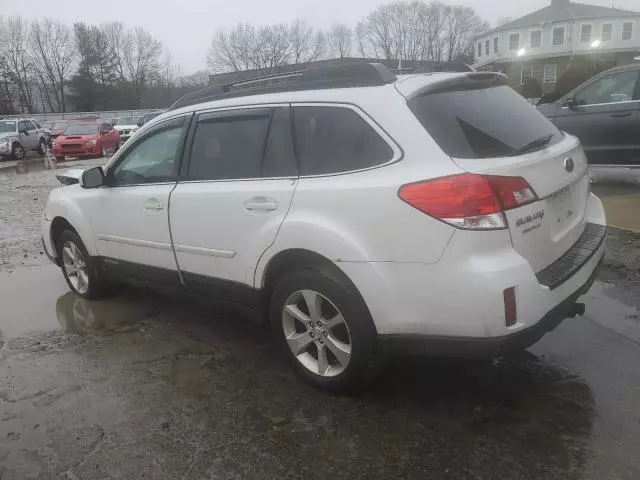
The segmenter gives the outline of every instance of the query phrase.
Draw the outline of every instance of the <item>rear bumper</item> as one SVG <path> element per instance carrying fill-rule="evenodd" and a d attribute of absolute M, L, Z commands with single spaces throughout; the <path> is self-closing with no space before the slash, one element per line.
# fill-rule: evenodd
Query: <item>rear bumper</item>
<path fill-rule="evenodd" d="M 553 330 L 565 319 L 573 316 L 572 309 L 576 300 L 590 289 L 596 278 L 602 260 L 602 256 L 586 283 L 567 298 L 544 315 L 540 321 L 529 327 L 504 336 L 484 338 L 417 335 L 378 335 L 379 348 L 384 352 L 394 354 L 423 354 L 450 357 L 493 358 L 524 350 L 538 341 L 548 332 Z"/>

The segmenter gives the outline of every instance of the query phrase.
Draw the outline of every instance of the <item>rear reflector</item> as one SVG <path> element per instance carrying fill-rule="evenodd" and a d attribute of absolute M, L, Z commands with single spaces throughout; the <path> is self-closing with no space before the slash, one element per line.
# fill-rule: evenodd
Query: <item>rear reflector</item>
<path fill-rule="evenodd" d="M 518 207 L 537 200 L 535 193 L 526 181 L 520 177 L 489 176 L 464 173 L 405 185 L 400 188 L 399 197 L 411 206 L 437 219 L 462 229 L 485 230 L 504 229 L 507 225 L 503 211 Z"/>
<path fill-rule="evenodd" d="M 504 299 L 505 321 L 505 325 L 508 327 L 515 325 L 517 322 L 517 313 L 516 304 L 515 287 L 511 287 L 503 290 L 503 295 Z"/>

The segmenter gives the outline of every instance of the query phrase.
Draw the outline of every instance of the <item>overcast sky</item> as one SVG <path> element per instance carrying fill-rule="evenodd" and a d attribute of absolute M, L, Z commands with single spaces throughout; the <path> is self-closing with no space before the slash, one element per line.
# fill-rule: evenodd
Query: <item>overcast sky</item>
<path fill-rule="evenodd" d="M 0 0 L 0 14 L 7 16 L 17 14 L 30 19 L 46 16 L 72 24 L 75 20 L 98 24 L 107 21 L 118 20 L 130 26 L 143 26 L 173 52 L 174 56 L 181 66 L 182 73 L 190 73 L 206 68 L 206 57 L 213 33 L 217 28 L 230 26 L 242 21 L 257 23 L 287 22 L 299 17 L 317 27 L 327 27 L 336 22 L 354 25 L 377 6 L 386 2 L 379 0 L 128 0 L 122 1 L 76 0 Z M 459 0 L 453 1 L 445 3 L 457 3 L 475 8 L 479 15 L 493 24 L 501 17 L 518 17 L 548 5 L 551 0 Z M 582 2 L 605 6 L 615 6 L 622 9 L 640 10 L 640 0 L 582 0 Z"/>

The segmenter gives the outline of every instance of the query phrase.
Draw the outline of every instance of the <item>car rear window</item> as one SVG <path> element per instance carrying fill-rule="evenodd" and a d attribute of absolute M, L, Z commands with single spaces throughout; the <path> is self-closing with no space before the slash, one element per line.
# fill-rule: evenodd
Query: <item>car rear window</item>
<path fill-rule="evenodd" d="M 418 119 L 444 152 L 454 158 L 485 158 L 509 156 L 529 145 L 533 145 L 541 139 L 548 138 L 548 142 L 530 149 L 532 151 L 557 143 L 562 140 L 562 133 L 519 94 L 507 85 L 470 90 L 448 91 L 423 95 L 410 100 L 409 106 Z"/>

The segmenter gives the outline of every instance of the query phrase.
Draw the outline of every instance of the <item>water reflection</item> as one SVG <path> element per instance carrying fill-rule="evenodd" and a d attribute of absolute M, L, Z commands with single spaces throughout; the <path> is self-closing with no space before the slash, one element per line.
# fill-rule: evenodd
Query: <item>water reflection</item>
<path fill-rule="evenodd" d="M 120 330 L 126 327 L 131 327 L 139 324 L 153 312 L 153 308 L 145 298 L 136 298 L 131 295 L 125 295 L 110 299 L 94 301 L 90 301 L 77 296 L 71 291 L 58 298 L 56 305 L 56 314 L 61 330 L 76 333 L 91 333 L 101 331 L 111 331 Z"/>

